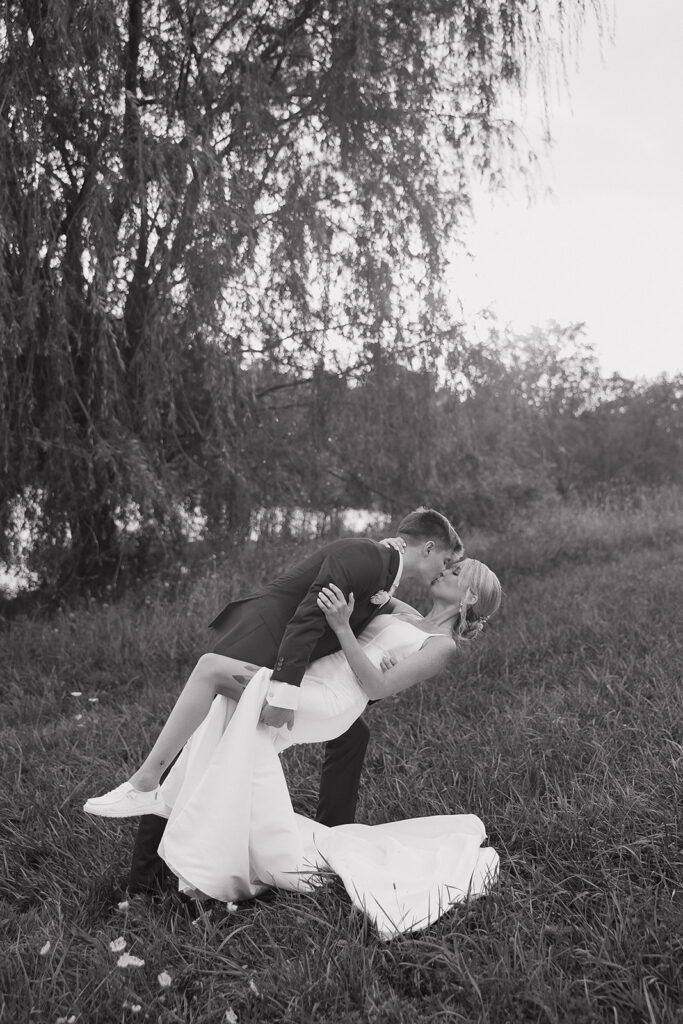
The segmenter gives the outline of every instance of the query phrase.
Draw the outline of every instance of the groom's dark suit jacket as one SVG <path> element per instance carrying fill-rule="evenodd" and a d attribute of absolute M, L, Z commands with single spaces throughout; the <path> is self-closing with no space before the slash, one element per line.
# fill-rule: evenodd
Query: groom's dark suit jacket
<path fill-rule="evenodd" d="M 338 639 L 327 623 L 316 602 L 320 588 L 334 582 L 347 597 L 353 591 L 355 603 L 350 622 L 353 633 L 358 634 L 381 609 L 369 599 L 379 591 L 389 589 L 398 571 L 399 555 L 394 549 L 365 538 L 335 541 L 289 568 L 258 592 L 228 604 L 209 625 L 220 635 L 212 649 L 217 653 L 250 661 L 273 669 L 273 680 L 299 685 L 309 662 L 340 649 Z"/>

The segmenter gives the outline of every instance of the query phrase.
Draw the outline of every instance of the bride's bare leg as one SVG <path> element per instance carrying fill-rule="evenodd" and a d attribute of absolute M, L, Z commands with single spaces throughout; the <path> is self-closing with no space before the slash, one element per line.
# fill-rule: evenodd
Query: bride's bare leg
<path fill-rule="evenodd" d="M 129 779 L 134 788 L 143 791 L 153 790 L 158 785 L 162 774 L 206 716 L 216 695 L 224 695 L 238 701 L 246 685 L 259 666 L 216 654 L 206 654 L 199 659 L 148 756 L 140 767 Z"/>

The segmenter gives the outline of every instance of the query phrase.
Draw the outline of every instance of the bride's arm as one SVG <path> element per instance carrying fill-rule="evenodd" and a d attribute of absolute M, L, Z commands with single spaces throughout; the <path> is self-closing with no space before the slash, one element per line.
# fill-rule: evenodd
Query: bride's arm
<path fill-rule="evenodd" d="M 373 700 L 396 694 L 419 682 L 429 679 L 445 668 L 456 649 L 455 643 L 449 636 L 427 638 L 422 649 L 384 672 L 376 667 L 365 654 L 349 625 L 349 617 L 353 607 L 353 595 L 346 601 L 342 592 L 333 585 L 320 591 L 318 602 L 328 622 L 337 635 L 342 650 L 366 694 Z"/>

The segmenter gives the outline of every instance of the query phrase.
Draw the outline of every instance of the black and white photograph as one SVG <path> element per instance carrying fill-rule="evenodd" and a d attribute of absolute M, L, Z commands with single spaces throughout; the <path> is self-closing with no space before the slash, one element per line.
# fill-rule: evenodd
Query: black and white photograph
<path fill-rule="evenodd" d="M 5 0 L 0 22 L 0 1024 L 683 1024 L 683 117 L 683 2 L 668 0 Z"/>

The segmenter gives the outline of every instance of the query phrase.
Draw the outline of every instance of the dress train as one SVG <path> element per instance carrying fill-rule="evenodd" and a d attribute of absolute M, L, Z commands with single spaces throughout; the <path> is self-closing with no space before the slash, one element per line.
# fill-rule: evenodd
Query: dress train
<path fill-rule="evenodd" d="M 340 877 L 353 903 L 371 919 L 383 939 L 425 928 L 455 904 L 488 891 L 498 872 L 498 854 L 481 845 L 486 835 L 482 822 L 475 815 L 445 815 L 411 819 L 373 826 L 354 824 L 330 828 L 294 813 L 278 753 L 297 739 L 297 733 L 258 724 L 271 673 L 264 668 L 255 674 L 238 703 L 222 696 L 215 699 L 206 719 L 191 738 L 160 790 L 165 803 L 173 809 L 158 852 L 179 879 L 180 890 L 228 902 L 252 898 L 273 887 L 306 892 L 320 884 L 321 873 L 333 872 Z M 341 734 L 349 726 L 348 712 L 319 725 L 316 739 L 325 740 Z"/>

